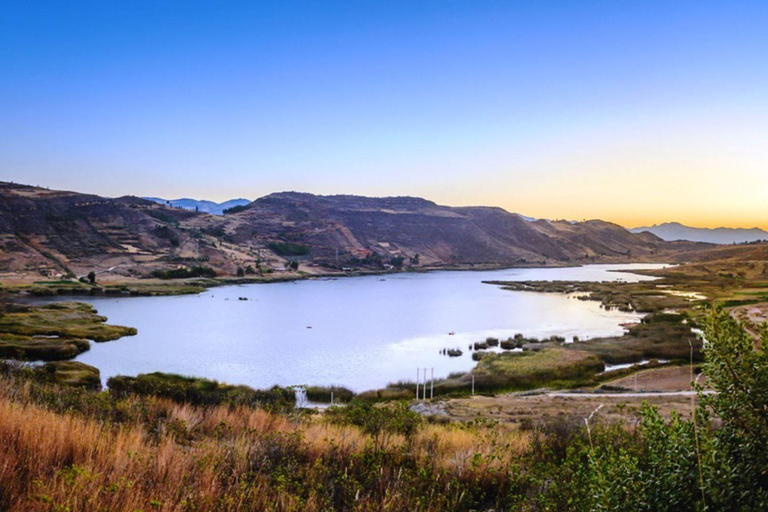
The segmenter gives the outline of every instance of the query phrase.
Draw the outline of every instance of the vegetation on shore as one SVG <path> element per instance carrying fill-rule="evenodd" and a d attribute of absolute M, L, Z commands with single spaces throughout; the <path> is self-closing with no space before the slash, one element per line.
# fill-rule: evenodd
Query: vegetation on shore
<path fill-rule="evenodd" d="M 125 336 L 135 335 L 137 331 L 133 328 L 106 324 L 106 318 L 97 314 L 96 310 L 88 304 L 67 302 L 37 306 L 29 306 L 14 304 L 5 304 L 5 311 L 0 314 L 0 357 L 24 360 L 42 360 L 47 361 L 69 359 L 89 349 L 89 340 L 100 342 L 112 341 Z"/>
<path fill-rule="evenodd" d="M 101 390 L 101 382 L 100 371 L 95 367 L 76 361 L 57 361 L 34 367 L 34 371 L 36 371 L 43 379 L 47 379 L 54 383 L 64 386 L 81 387 L 96 390 Z"/>
<path fill-rule="evenodd" d="M 339 386 L 307 386 L 306 389 L 307 399 L 312 402 L 323 403 L 330 403 L 332 397 L 334 403 L 348 403 L 355 397 L 355 393 L 347 388 Z"/>
<path fill-rule="evenodd" d="M 569 347 L 595 354 L 604 362 L 610 364 L 620 364 L 635 363 L 643 360 L 656 359 L 686 361 L 692 359 L 699 363 L 703 358 L 701 338 L 692 331 L 692 325 L 687 315 L 655 313 L 647 316 L 639 323 L 630 327 L 624 336 L 600 338 L 572 343 Z"/>
<path fill-rule="evenodd" d="M 483 283 L 501 286 L 504 290 L 515 291 L 527 291 L 543 293 L 556 293 L 571 294 L 579 300 L 599 301 L 604 308 L 648 313 L 657 312 L 667 309 L 680 308 L 688 308 L 691 302 L 684 297 L 667 294 L 664 288 L 658 288 L 656 282 L 639 282 L 635 283 L 617 282 L 561 281 L 486 281 Z"/>
<path fill-rule="evenodd" d="M 290 410 L 295 402 L 295 393 L 290 389 L 275 386 L 267 390 L 258 390 L 242 385 L 237 386 L 221 383 L 209 379 L 189 377 L 173 374 L 156 372 L 148 374 L 141 374 L 136 377 L 116 376 L 109 379 L 107 383 L 111 393 L 120 396 L 134 395 L 163 397 L 179 403 L 186 403 L 202 406 L 221 405 L 259 407 L 272 410 Z"/>
<path fill-rule="evenodd" d="M 604 364 L 595 355 L 579 350 L 566 350 L 559 348 L 550 348 L 545 350 L 517 352 L 489 353 L 482 358 L 472 373 L 475 378 L 475 389 L 481 391 L 498 391 L 507 389 L 522 390 L 544 387 L 573 387 L 592 378 L 604 369 Z"/>
<path fill-rule="evenodd" d="M 599 409 L 587 418 L 562 417 L 530 423 L 524 428 L 487 421 L 463 423 L 429 423 L 400 404 L 373 405 L 357 402 L 322 415 L 285 414 L 242 405 L 194 405 L 152 395 L 69 389 L 9 367 L 0 373 L 0 509 L 10 511 L 76 510 L 80 511 L 307 510 L 628 510 L 651 511 L 708 510 L 764 510 L 768 505 L 768 480 L 763 469 L 768 450 L 768 376 L 767 333 L 759 347 L 726 313 L 716 311 L 708 320 L 705 372 L 717 394 L 703 396 L 694 420 L 675 416 L 666 421 L 651 407 L 644 408 L 640 423 L 602 423 Z"/>

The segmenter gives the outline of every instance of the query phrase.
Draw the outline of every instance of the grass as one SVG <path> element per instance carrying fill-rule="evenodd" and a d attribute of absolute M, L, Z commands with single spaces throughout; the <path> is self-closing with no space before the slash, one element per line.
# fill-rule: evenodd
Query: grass
<path fill-rule="evenodd" d="M 450 374 L 447 378 L 434 381 L 434 396 L 465 396 L 471 393 L 473 375 L 476 393 L 494 393 L 527 390 L 543 387 L 553 387 L 568 388 L 591 384 L 599 372 L 603 371 L 604 363 L 595 355 L 585 351 L 573 350 L 543 344 L 535 350 L 527 350 L 520 352 L 503 352 L 499 353 L 484 351 L 473 352 L 473 357 L 478 363 L 471 372 Z M 415 382 L 400 382 L 395 384 L 390 384 L 386 389 L 366 392 L 359 394 L 356 399 L 363 400 L 382 401 L 413 398 L 415 394 Z"/>
<path fill-rule="evenodd" d="M 69 359 L 89 349 L 89 339 L 98 342 L 112 341 L 124 336 L 135 335 L 137 331 L 133 328 L 106 324 L 106 318 L 97 314 L 96 310 L 88 304 L 68 302 L 63 302 L 37 307 L 14 305 L 7 305 L 6 310 L 0 317 L 0 357 L 12 358 L 24 360 L 43 360 L 47 361 Z"/>
<path fill-rule="evenodd" d="M 690 361 L 692 346 L 694 359 L 697 363 L 703 360 L 702 347 L 702 342 L 691 330 L 691 324 L 682 322 L 687 318 L 683 315 L 656 314 L 645 317 L 641 323 L 631 327 L 625 335 L 616 337 L 597 338 L 572 344 L 568 347 L 594 354 L 607 364 L 623 364 L 637 362 L 648 359 L 659 359 L 685 361 Z"/>
<path fill-rule="evenodd" d="M 401 409 L 371 409 L 327 419 L 319 416 L 290 416 L 244 406 L 222 405 L 196 406 L 153 396 L 121 395 L 83 390 L 67 391 L 57 385 L 27 380 L 13 374 L 0 375 L 0 503 L 0 509 L 8 512 L 45 510 L 112 511 L 160 510 L 170 512 L 197 510 L 252 511 L 393 510 L 427 511 L 508 509 L 521 506 L 538 488 L 519 468 L 520 458 L 529 452 L 529 433 L 491 423 L 459 425 L 431 425 Z M 366 417 L 389 418 L 381 428 Z"/>
<path fill-rule="evenodd" d="M 61 302 L 38 307 L 18 308 L 12 312 L 6 313 L 0 316 L 0 333 L 30 336 L 55 336 L 88 339 L 99 342 L 112 341 L 124 336 L 136 335 L 137 330 L 133 328 L 106 324 L 107 318 L 99 315 L 90 304 L 70 302 Z"/>
<path fill-rule="evenodd" d="M 245 386 L 236 386 L 222 383 L 212 380 L 157 372 L 148 374 L 141 374 L 136 377 L 118 376 L 110 378 L 107 384 L 111 392 L 120 396 L 136 395 L 164 397 L 180 403 L 190 403 L 196 405 L 245 405 L 253 407 L 259 406 L 267 408 L 283 410 L 292 408 L 295 402 L 295 394 L 292 390 L 275 386 L 268 390 L 258 390 Z"/>
<path fill-rule="evenodd" d="M 76 361 L 59 361 L 55 362 L 51 362 L 34 369 L 52 382 L 65 386 L 82 387 L 97 390 L 101 390 L 101 384 L 100 371 L 95 367 Z"/>
<path fill-rule="evenodd" d="M 600 301 L 603 308 L 624 311 L 634 311 L 650 313 L 657 312 L 667 309 L 686 308 L 690 306 L 690 301 L 685 298 L 664 293 L 662 288 L 657 288 L 657 284 L 663 284 L 659 281 L 634 283 L 614 282 L 551 281 L 550 281 L 488 281 L 484 283 L 502 286 L 504 290 L 515 291 L 530 291 L 544 293 L 575 293 L 580 294 L 576 298 L 580 300 Z"/>
<path fill-rule="evenodd" d="M 70 359 L 90 349 L 90 344 L 88 340 L 82 339 L 58 338 L 36 338 L 28 336 L 3 335 L 0 339 L 0 358 L 15 359 L 27 361 L 54 361 Z"/>
<path fill-rule="evenodd" d="M 474 375 L 476 393 L 487 394 L 527 390 L 544 387 L 561 388 L 570 388 L 595 384 L 598 374 L 604 370 L 605 365 L 596 355 L 588 352 L 555 346 L 550 343 L 541 343 L 536 348 L 517 352 L 501 352 L 479 351 L 473 352 L 473 360 L 479 362 L 472 371 L 455 373 L 444 379 L 437 379 L 434 383 L 434 396 L 459 397 L 469 395 L 472 390 L 472 381 Z M 397 382 L 384 389 L 364 392 L 357 395 L 356 399 L 363 401 L 386 401 L 408 399 L 415 397 L 415 382 Z"/>
<path fill-rule="evenodd" d="M 473 372 L 475 379 L 475 388 L 480 391 L 511 390 L 523 390 L 551 386 L 572 387 L 590 379 L 604 369 L 604 364 L 595 355 L 579 350 L 567 350 L 559 348 L 548 348 L 543 350 L 522 352 L 490 353 L 482 358 Z"/>
<path fill-rule="evenodd" d="M 347 388 L 339 386 L 308 386 L 306 389 L 307 397 L 309 401 L 321 403 L 330 403 L 331 399 L 331 393 L 333 393 L 333 399 L 334 403 L 346 403 L 351 401 L 355 397 L 355 393 Z"/>

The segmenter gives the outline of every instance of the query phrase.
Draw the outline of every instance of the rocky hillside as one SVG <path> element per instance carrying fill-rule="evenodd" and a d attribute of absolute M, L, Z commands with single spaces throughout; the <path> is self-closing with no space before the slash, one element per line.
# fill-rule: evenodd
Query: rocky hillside
<path fill-rule="evenodd" d="M 278 271 L 289 261 L 298 261 L 304 269 L 384 268 L 479 264 L 510 265 L 548 265 L 657 259 L 693 248 L 693 244 L 668 243 L 648 233 L 634 234 L 617 225 L 601 221 L 579 223 L 539 221 L 531 222 L 497 207 L 445 207 L 421 198 L 405 197 L 375 198 L 352 196 L 320 196 L 290 192 L 270 194 L 233 213 L 221 217 L 172 207 L 135 197 L 108 198 L 0 182 L 0 271 L 5 277 L 23 274 L 48 277 L 71 276 L 81 277 L 91 271 L 113 276 L 145 277 L 155 271 L 206 265 L 222 275 L 234 275 L 240 267 Z"/>
<path fill-rule="evenodd" d="M 71 192 L 56 191 L 0 182 L 0 272 L 10 275 L 27 273 L 52 278 L 69 275 L 79 277 L 91 272 L 140 277 L 154 270 L 180 264 L 210 263 L 225 272 L 234 268 L 225 249 L 216 244 L 221 232 L 211 216 L 164 206 L 135 197 L 108 198 Z"/>
<path fill-rule="evenodd" d="M 445 207 L 424 199 L 409 197 L 375 198 L 351 196 L 317 196 L 309 194 L 288 192 L 272 194 L 255 201 L 244 210 L 230 216 L 231 237 L 239 243 L 251 242 L 262 245 L 276 239 L 311 248 L 311 256 L 329 264 L 338 263 L 364 258 L 372 253 L 386 260 L 402 256 L 408 261 L 418 258 L 420 263 L 429 265 L 480 263 L 514 265 L 532 265 L 603 261 L 623 261 L 653 257 L 661 252 L 674 251 L 681 249 L 649 234 L 636 235 L 617 225 L 601 221 L 591 221 L 580 223 L 539 221 L 529 222 L 500 208 L 484 207 Z"/>

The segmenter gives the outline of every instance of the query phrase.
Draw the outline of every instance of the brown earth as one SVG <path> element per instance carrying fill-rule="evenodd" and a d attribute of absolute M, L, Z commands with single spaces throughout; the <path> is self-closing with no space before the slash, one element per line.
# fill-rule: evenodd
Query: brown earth
<path fill-rule="evenodd" d="M 109 198 L 0 182 L 0 279 L 6 283 L 81 277 L 95 271 L 98 281 L 121 281 L 148 277 L 153 271 L 198 266 L 212 267 L 219 276 L 233 276 L 239 268 L 252 267 L 256 270 L 285 272 L 286 260 L 300 260 L 300 269 L 311 274 L 346 268 L 382 270 L 395 266 L 422 268 L 489 266 L 556 266 L 600 262 L 663 261 L 681 252 L 711 247 L 706 244 L 667 242 L 647 233 L 633 234 L 618 225 L 596 220 L 577 223 L 540 221 L 529 222 L 498 207 L 443 207 L 425 199 L 410 197 L 373 198 L 353 196 L 319 196 L 289 192 L 272 194 L 257 200 L 235 214 L 217 216 L 174 208 L 135 197 Z M 277 243 L 297 252 L 280 252 Z"/>
<path fill-rule="evenodd" d="M 695 397 L 679 396 L 615 397 L 608 394 L 601 396 L 578 396 L 577 394 L 565 396 L 551 396 L 544 394 L 527 396 L 513 395 L 502 395 L 495 397 L 476 396 L 468 398 L 449 400 L 445 402 L 444 409 L 452 419 L 460 421 L 470 421 L 480 418 L 508 423 L 530 422 L 534 424 L 560 417 L 568 416 L 583 419 L 587 418 L 600 407 L 595 414 L 601 421 L 636 421 L 643 402 L 656 406 L 664 416 L 668 416 L 674 411 L 688 418 L 693 406 L 699 400 Z"/>
<path fill-rule="evenodd" d="M 454 420 L 467 421 L 480 417 L 505 422 L 538 422 L 560 416 L 573 416 L 579 418 L 588 418 L 600 405 L 604 406 L 596 413 L 601 420 L 614 421 L 618 420 L 635 421 L 643 401 L 656 406 L 664 416 L 668 416 L 674 411 L 687 416 L 698 401 L 696 397 L 676 395 L 660 396 L 656 394 L 633 396 L 615 396 L 607 392 L 599 396 L 589 395 L 556 393 L 554 396 L 548 393 L 528 394 L 522 393 L 504 394 L 493 397 L 481 396 L 444 400 L 439 407 Z M 603 383 L 616 388 L 624 388 L 628 391 L 649 392 L 668 392 L 691 391 L 691 371 L 689 366 L 673 366 L 638 371 L 634 374 Z M 699 384 L 706 385 L 706 378 L 702 376 L 697 379 Z M 590 393 L 596 390 L 585 390 Z"/>

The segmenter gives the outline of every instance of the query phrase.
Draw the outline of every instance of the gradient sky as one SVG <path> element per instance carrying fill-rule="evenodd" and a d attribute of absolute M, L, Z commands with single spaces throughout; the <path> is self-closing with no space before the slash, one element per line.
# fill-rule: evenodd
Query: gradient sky
<path fill-rule="evenodd" d="M 45 2 L 10 0 L 0 5 L 0 179 L 113 196 L 128 194 L 212 199 L 255 198 L 279 190 L 376 195 L 418 195 L 449 205 L 496 205 L 532 216 L 569 219 L 600 218 L 631 226 L 675 220 L 695 226 L 768 227 L 768 1 L 637 1 L 387 0 L 230 2 L 160 1 Z"/>

